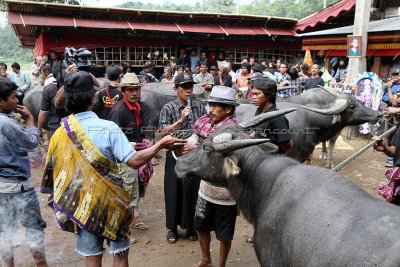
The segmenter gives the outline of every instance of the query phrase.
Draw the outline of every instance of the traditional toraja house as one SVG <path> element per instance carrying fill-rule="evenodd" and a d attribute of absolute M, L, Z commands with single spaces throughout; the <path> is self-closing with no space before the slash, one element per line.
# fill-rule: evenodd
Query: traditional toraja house
<path fill-rule="evenodd" d="M 315 57 L 323 57 L 325 61 L 325 67 L 329 66 L 330 59 L 333 57 L 347 57 L 347 36 L 353 34 L 353 25 L 356 0 L 343 0 L 332 6 L 298 21 L 296 29 L 302 39 L 302 50 L 310 50 Z M 374 0 L 372 5 L 371 20 L 369 23 L 367 51 L 366 50 L 367 62 L 367 70 L 377 73 L 381 77 L 390 77 L 390 68 L 400 62 L 400 19 L 399 14 L 395 11 L 400 10 L 398 2 Z M 386 17 L 392 18 L 382 19 Z"/>
<path fill-rule="evenodd" d="M 103 65 L 115 63 L 125 63 L 132 66 L 143 66 L 144 62 L 156 56 L 156 66 L 162 66 L 164 60 L 173 57 L 177 57 L 180 48 L 194 48 L 199 52 L 205 50 L 214 55 L 218 52 L 224 52 L 226 58 L 230 57 L 236 64 L 240 63 L 244 56 L 253 56 L 259 60 L 278 58 L 291 59 L 301 47 L 301 42 L 294 31 L 297 20 L 288 18 L 201 13 L 188 13 L 138 10 L 117 8 L 102 8 L 38 2 L 4 0 L 8 7 L 8 20 L 19 37 L 23 47 L 34 47 L 34 55 L 48 54 L 52 51 L 63 52 L 66 46 L 72 46 L 76 48 L 84 47 L 89 49 L 95 54 L 97 65 Z"/>
<path fill-rule="evenodd" d="M 400 17 L 396 17 L 392 18 L 371 22 L 369 24 L 369 29 L 367 49 L 366 55 L 368 60 L 368 67 L 371 71 L 376 73 L 381 77 L 389 77 L 389 69 L 396 61 L 400 55 Z M 348 26 L 339 28 L 302 34 L 303 44 L 302 50 L 310 49 L 324 54 L 327 63 L 330 57 L 347 57 L 347 35 L 352 35 L 353 31 L 353 26 Z"/>

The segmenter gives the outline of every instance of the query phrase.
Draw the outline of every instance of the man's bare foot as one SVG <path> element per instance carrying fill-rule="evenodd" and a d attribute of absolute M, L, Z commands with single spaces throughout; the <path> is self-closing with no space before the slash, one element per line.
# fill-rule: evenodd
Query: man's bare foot
<path fill-rule="evenodd" d="M 203 260 L 194 265 L 194 267 L 212 267 L 212 262 L 210 261 Z"/>

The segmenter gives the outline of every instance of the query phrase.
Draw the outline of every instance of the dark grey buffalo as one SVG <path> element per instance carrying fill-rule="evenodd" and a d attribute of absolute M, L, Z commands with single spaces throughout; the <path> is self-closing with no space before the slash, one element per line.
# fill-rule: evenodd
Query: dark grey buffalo
<path fill-rule="evenodd" d="M 41 106 L 41 102 L 43 90 L 44 86 L 40 85 L 33 89 L 24 97 L 23 101 L 23 105 L 27 107 L 27 108 L 32 114 L 34 118 L 35 125 L 37 125 L 38 118 Z M 100 88 L 106 88 L 109 84 L 109 80 L 108 80 L 104 78 L 97 78 L 100 84 L 99 88 L 95 87 L 96 91 Z"/>
<path fill-rule="evenodd" d="M 27 107 L 27 108 L 32 114 L 34 118 L 35 125 L 37 125 L 38 118 L 40 110 L 41 104 L 42 94 L 44 86 L 40 85 L 34 88 L 29 92 L 25 96 L 23 100 L 23 105 Z"/>
<path fill-rule="evenodd" d="M 179 157 L 176 166 L 176 171 L 179 177 L 200 178 L 213 183 L 227 186 L 246 219 L 254 225 L 254 247 L 261 266 L 317 266 L 335 267 L 350 266 L 400 266 L 400 208 L 377 199 L 364 191 L 343 176 L 323 168 L 302 164 L 285 156 L 271 155 L 252 145 L 257 144 L 259 140 L 248 140 L 247 134 L 243 133 L 240 126 L 231 124 L 220 128 L 189 154 Z"/>
<path fill-rule="evenodd" d="M 301 94 L 289 97 L 282 100 L 282 102 L 286 102 L 299 104 L 303 105 L 312 104 L 316 104 L 325 105 L 334 102 L 337 96 L 339 96 L 342 92 L 336 89 L 332 88 L 327 89 L 323 88 L 313 88 L 305 91 Z M 326 160 L 326 168 L 334 168 L 333 157 L 333 150 L 335 146 L 336 141 L 340 134 L 339 132 L 327 141 L 322 141 L 322 149 L 321 153 L 320 158 Z M 306 162 L 309 164 L 311 164 L 312 152 Z M 328 143 L 328 150 L 326 144 L 326 143 Z"/>
<path fill-rule="evenodd" d="M 303 106 L 299 104 L 283 102 L 277 102 L 278 109 L 287 108 L 298 108 L 297 112 L 286 115 L 289 121 L 289 129 L 292 137 L 293 147 L 286 155 L 293 158 L 301 162 L 305 162 L 313 152 L 316 145 L 321 142 L 326 141 L 335 136 L 345 127 L 351 125 L 358 125 L 365 122 L 376 123 L 383 114 L 364 106 L 351 95 L 345 94 L 341 94 L 336 96 L 334 101 L 326 105 L 320 104 L 309 104 Z M 256 109 L 253 105 L 245 104 L 241 104 L 236 110 L 239 121 L 246 121 L 254 115 Z"/>

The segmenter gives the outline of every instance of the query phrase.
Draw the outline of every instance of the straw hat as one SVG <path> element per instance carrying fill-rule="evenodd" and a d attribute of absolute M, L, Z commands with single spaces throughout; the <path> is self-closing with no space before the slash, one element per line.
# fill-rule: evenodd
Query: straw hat
<path fill-rule="evenodd" d="M 139 79 L 136 74 L 132 72 L 133 73 L 126 73 L 121 80 L 122 81 L 118 84 L 116 85 L 119 87 L 136 86 L 142 86 L 146 83 L 141 83 Z"/>

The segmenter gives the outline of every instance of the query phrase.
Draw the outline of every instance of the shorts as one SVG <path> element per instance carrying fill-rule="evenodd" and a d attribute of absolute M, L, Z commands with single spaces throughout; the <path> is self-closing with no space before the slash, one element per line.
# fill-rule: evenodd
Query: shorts
<path fill-rule="evenodd" d="M 216 237 L 219 241 L 229 241 L 233 240 L 237 213 L 237 205 L 231 205 L 229 206 L 225 205 L 221 205 L 210 202 L 206 200 L 199 195 L 196 206 L 194 225 L 196 231 L 202 232 L 206 232 L 215 231 Z"/>
<path fill-rule="evenodd" d="M 95 256 L 103 254 L 104 250 L 103 245 L 105 238 L 93 234 L 82 229 L 81 228 L 77 237 L 77 242 L 76 251 L 83 256 Z M 108 249 L 110 254 L 116 254 L 121 253 L 129 249 L 130 245 L 129 240 L 117 241 L 113 241 L 107 240 Z"/>
<path fill-rule="evenodd" d="M 14 244 L 13 240 L 15 239 L 15 232 L 18 230 L 19 226 L 18 222 L 26 228 L 25 237 L 25 243 L 31 248 L 42 248 L 44 245 L 44 230 L 46 227 L 46 223 L 42 218 L 40 212 L 40 206 L 36 192 L 33 188 L 27 191 L 16 193 L 0 193 L 0 239 L 3 244 Z"/>

